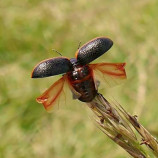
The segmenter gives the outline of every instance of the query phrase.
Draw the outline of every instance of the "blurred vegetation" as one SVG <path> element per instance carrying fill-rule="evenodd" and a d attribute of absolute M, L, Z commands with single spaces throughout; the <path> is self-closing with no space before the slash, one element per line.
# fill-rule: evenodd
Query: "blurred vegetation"
<path fill-rule="evenodd" d="M 106 36 L 110 38 L 114 41 L 114 45 L 109 52 L 98 59 L 94 62 L 127 62 L 126 68 L 128 79 L 125 83 L 109 90 L 106 89 L 101 91 L 105 96 L 106 93 L 112 95 L 130 113 L 137 114 L 141 123 L 152 132 L 157 134 L 158 124 L 158 105 L 158 86 L 157 82 L 158 76 L 158 49 L 157 45 L 158 41 L 158 22 L 157 18 L 158 0 L 141 0 L 137 1 L 123 0 L 96 0 L 92 1 L 78 0 L 73 1 L 49 0 L 44 1 L 38 0 L 1 0 L 0 3 L 0 117 L 0 157 L 5 158 L 26 158 L 30 157 L 41 158 L 68 158 L 72 157 L 79 158 L 124 158 L 129 156 L 125 151 L 116 145 L 97 129 L 89 118 L 90 113 L 84 105 L 77 101 L 72 105 L 60 109 L 49 115 L 40 104 L 36 103 L 35 98 L 39 95 L 55 81 L 60 77 L 49 78 L 34 80 L 30 78 L 32 68 L 40 61 L 47 58 L 58 56 L 52 49 L 56 49 L 65 56 L 73 58 L 78 46 L 79 40 L 83 44 L 95 37 L 100 36 Z"/>

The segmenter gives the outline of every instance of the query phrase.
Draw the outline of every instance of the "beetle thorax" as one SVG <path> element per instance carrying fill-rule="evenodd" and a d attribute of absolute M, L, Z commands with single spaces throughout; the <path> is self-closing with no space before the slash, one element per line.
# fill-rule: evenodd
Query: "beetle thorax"
<path fill-rule="evenodd" d="M 77 65 L 79 66 L 74 66 L 72 71 L 70 72 L 69 73 L 69 77 L 70 77 L 72 81 L 79 80 L 80 80 L 84 79 L 88 74 L 89 76 L 90 71 L 89 66 L 86 65 L 82 66 L 81 66 Z"/>

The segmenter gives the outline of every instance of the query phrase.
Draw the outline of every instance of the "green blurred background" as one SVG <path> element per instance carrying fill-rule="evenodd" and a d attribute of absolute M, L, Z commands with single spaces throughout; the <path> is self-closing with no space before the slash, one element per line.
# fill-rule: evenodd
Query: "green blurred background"
<path fill-rule="evenodd" d="M 158 83 L 157 85 L 158 74 L 158 0 L 141 0 L 137 1 L 123 0 L 96 0 L 92 1 L 80 0 L 47 0 L 43 1 L 39 0 L 1 0 L 0 3 L 0 158 L 26 158 L 30 157 L 41 158 L 114 158 L 119 158 L 130 157 L 125 151 L 116 145 L 100 131 L 94 125 L 87 107 L 77 101 L 67 107 L 63 107 L 51 114 L 47 113 L 42 106 L 34 100 L 55 81 L 61 76 L 35 80 L 30 78 L 32 68 L 40 61 L 47 58 L 58 56 L 59 55 L 51 50 L 56 49 L 65 56 L 69 57 L 73 57 L 80 41 L 84 43 L 98 36 L 107 36 L 113 40 L 114 44 L 108 53 L 99 58 L 94 62 L 126 62 L 127 80 L 121 85 L 108 90 L 101 91 L 104 95 L 109 94 L 115 98 L 124 108 L 132 114 L 137 114 L 141 123 L 154 134 L 157 135 L 158 123 Z"/>

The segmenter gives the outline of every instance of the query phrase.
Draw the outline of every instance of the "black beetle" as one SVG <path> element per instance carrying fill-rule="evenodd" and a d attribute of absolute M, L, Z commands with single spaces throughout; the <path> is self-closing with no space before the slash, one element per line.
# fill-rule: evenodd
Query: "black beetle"
<path fill-rule="evenodd" d="M 37 99 L 38 102 L 43 104 L 47 111 L 50 111 L 55 103 L 59 98 L 63 90 L 65 83 L 68 83 L 69 87 L 71 90 L 75 98 L 76 98 L 83 102 L 90 102 L 93 100 L 97 93 L 97 86 L 96 81 L 94 75 L 94 71 L 96 72 L 97 71 L 103 74 L 103 76 L 109 76 L 118 79 L 125 79 L 126 77 L 125 68 L 124 70 L 125 63 L 108 63 L 88 64 L 91 62 L 102 55 L 106 52 L 112 47 L 113 43 L 109 38 L 103 37 L 98 37 L 94 39 L 85 44 L 80 48 L 77 50 L 76 54 L 76 58 L 73 58 L 69 59 L 65 57 L 57 57 L 45 60 L 36 65 L 32 72 L 31 78 L 40 78 L 63 74 L 63 76 L 57 81 L 47 90 L 39 97 Z"/>

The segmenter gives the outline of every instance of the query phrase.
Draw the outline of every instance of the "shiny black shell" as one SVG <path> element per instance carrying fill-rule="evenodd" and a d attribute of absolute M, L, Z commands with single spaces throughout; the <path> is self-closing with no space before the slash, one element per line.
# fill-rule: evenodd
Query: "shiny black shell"
<path fill-rule="evenodd" d="M 108 39 L 110 38 L 103 37 L 99 37 L 97 38 L 96 38 L 83 45 L 76 53 L 76 57 L 78 62 L 79 63 L 83 65 L 87 64 L 91 62 L 102 55 L 111 48 L 113 44 L 112 40 Z"/>
<path fill-rule="evenodd" d="M 40 78 L 52 76 L 65 73 L 71 70 L 72 66 L 72 65 L 69 59 L 65 57 L 56 57 L 58 58 L 53 58 L 45 60 L 41 62 L 37 65 L 35 67 L 32 72 L 32 78 Z"/>

